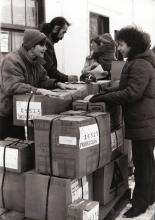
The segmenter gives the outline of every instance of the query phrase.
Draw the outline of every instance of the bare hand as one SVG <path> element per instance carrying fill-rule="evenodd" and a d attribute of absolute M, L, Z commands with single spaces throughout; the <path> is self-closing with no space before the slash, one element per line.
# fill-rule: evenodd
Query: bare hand
<path fill-rule="evenodd" d="M 46 96 L 45 95 L 51 96 L 55 96 L 55 93 L 51 91 L 46 89 L 44 89 L 40 88 L 42 89 L 38 88 L 36 92 L 38 94 Z"/>
<path fill-rule="evenodd" d="M 76 90 L 76 88 L 74 86 L 63 83 L 59 82 L 57 84 L 58 88 L 62 89 L 63 90 L 67 90 L 68 89 L 72 90 Z"/>

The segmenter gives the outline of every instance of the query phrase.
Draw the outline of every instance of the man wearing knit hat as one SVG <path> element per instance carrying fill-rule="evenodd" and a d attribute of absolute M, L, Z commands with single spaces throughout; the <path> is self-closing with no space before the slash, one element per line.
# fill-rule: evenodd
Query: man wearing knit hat
<path fill-rule="evenodd" d="M 1 67 L 0 92 L 0 140 L 5 138 L 9 136 L 10 137 L 18 138 L 23 139 L 25 138 L 24 131 L 24 127 L 13 126 L 13 94 L 21 94 L 28 93 L 32 92 L 36 94 L 49 95 L 53 93 L 48 89 L 52 89 L 58 87 L 62 89 L 68 88 L 68 86 L 63 83 L 58 82 L 54 79 L 50 79 L 47 75 L 46 71 L 42 65 L 44 61 L 44 54 L 46 50 L 46 36 L 38 30 L 30 29 L 26 29 L 24 33 L 23 43 L 21 47 L 17 51 L 9 53 L 3 60 Z"/>

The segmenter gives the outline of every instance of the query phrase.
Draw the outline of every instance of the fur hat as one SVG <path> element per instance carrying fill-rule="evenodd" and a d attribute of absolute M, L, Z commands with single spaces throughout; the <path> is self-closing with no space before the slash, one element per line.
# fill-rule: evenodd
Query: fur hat
<path fill-rule="evenodd" d="M 30 49 L 43 40 L 47 39 L 46 38 L 46 35 L 45 35 L 38 30 L 34 29 L 26 29 L 24 33 L 23 44 L 24 47 L 28 50 Z"/>

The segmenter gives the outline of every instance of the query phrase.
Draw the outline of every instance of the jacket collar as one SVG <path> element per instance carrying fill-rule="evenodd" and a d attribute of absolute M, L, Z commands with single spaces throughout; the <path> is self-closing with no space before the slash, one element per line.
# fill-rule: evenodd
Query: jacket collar
<path fill-rule="evenodd" d="M 37 58 L 36 60 L 33 60 L 28 54 L 27 50 L 22 46 L 21 46 L 18 51 L 21 57 L 31 64 L 34 65 L 39 64 L 44 65 L 45 64 L 45 60 L 41 58 Z"/>

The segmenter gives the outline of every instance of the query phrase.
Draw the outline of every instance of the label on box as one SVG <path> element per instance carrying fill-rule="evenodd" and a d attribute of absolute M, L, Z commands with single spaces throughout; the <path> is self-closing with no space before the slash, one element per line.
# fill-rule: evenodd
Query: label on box
<path fill-rule="evenodd" d="M 17 120 L 26 120 L 27 116 L 27 108 L 28 102 L 26 101 L 16 101 L 16 108 L 17 116 Z M 29 109 L 29 120 L 31 120 L 37 117 L 42 115 L 41 102 L 30 102 Z"/>
<path fill-rule="evenodd" d="M 76 147 L 77 143 L 77 138 L 75 137 L 63 136 L 59 136 L 59 144 L 70 145 L 75 145 Z"/>
<path fill-rule="evenodd" d="M 17 171 L 18 167 L 18 149 L 8 148 L 6 148 L 5 155 L 5 167 L 7 168 L 16 169 Z M 0 147 L 0 166 L 3 167 L 3 161 L 4 147 Z"/>
<path fill-rule="evenodd" d="M 79 128 L 80 133 L 79 146 L 80 150 L 82 148 L 85 148 L 93 146 L 99 144 L 99 130 L 97 124 L 94 124 L 85 126 Z"/>
<path fill-rule="evenodd" d="M 82 188 L 79 184 L 79 181 L 77 180 L 73 180 L 71 183 L 71 190 L 72 200 L 72 204 L 74 201 L 78 201 L 77 200 L 82 198 Z"/>
<path fill-rule="evenodd" d="M 112 151 L 116 149 L 117 147 L 116 137 L 116 133 L 114 132 L 112 132 L 111 135 L 111 139 Z"/>
<path fill-rule="evenodd" d="M 95 205 L 95 207 L 94 207 L 88 211 L 83 210 L 83 220 L 98 220 L 99 218 L 99 205 Z M 89 206 L 91 202 L 86 205 Z"/>

